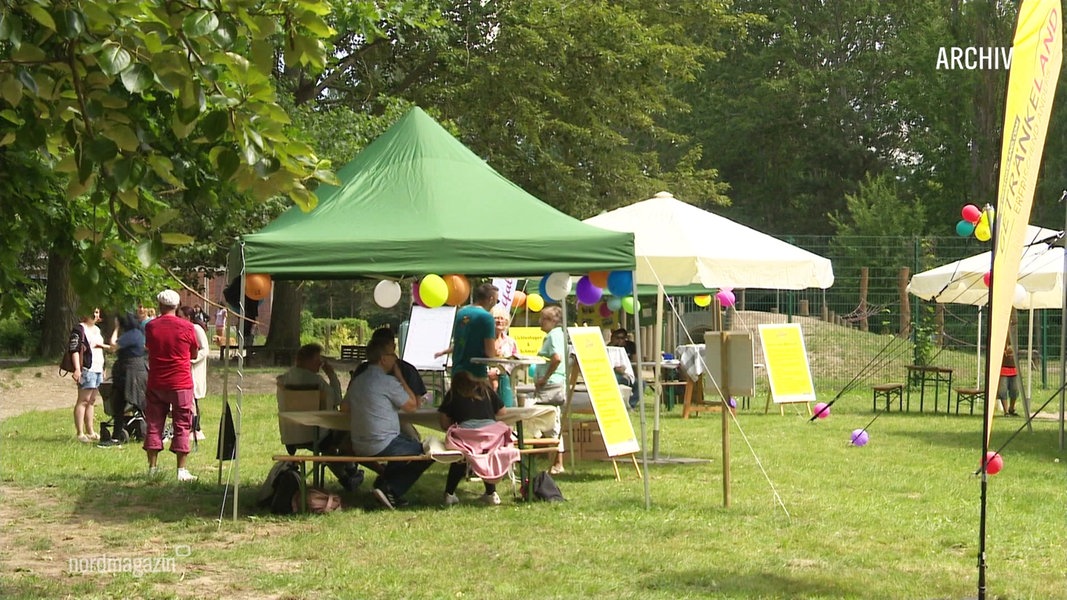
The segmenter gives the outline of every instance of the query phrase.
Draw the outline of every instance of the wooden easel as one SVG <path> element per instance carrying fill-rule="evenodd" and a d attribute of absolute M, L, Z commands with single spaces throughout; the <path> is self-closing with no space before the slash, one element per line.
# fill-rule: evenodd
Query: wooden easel
<path fill-rule="evenodd" d="M 566 391 L 566 401 L 564 411 L 564 419 L 567 428 L 568 442 L 568 448 L 573 448 L 572 400 L 575 388 L 577 384 L 580 371 L 580 368 L 576 360 L 571 357 L 568 363 L 568 379 Z M 615 456 L 610 457 L 612 463 L 616 482 L 621 480 L 621 476 L 617 459 L 623 456 L 629 457 L 637 473 L 638 479 L 642 478 L 642 473 L 635 453 Z M 572 467 L 573 465 L 573 453 L 572 455 Z"/>

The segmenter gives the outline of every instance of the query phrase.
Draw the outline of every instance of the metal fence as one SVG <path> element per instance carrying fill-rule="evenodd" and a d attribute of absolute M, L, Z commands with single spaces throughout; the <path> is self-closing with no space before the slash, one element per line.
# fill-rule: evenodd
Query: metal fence
<path fill-rule="evenodd" d="M 737 306 L 724 314 L 730 329 L 755 331 L 761 322 L 800 322 L 804 330 L 805 342 L 820 396 L 846 388 L 891 382 L 905 382 L 905 364 L 929 364 L 953 369 L 953 386 L 975 387 L 984 368 L 984 351 L 988 317 L 984 308 L 926 302 L 904 291 L 911 275 L 988 250 L 990 245 L 958 237 L 849 237 L 793 236 L 785 240 L 833 261 L 835 284 L 827 290 L 736 290 Z M 1033 310 L 1033 344 L 1028 344 L 1031 313 L 1017 310 L 1010 335 L 1018 351 L 1023 387 L 1027 387 L 1026 358 L 1031 358 L 1033 397 L 1040 397 L 1042 389 L 1059 386 L 1060 328 L 1061 315 L 1059 310 Z M 700 312 L 690 298 L 674 298 L 675 310 L 681 313 Z M 685 342 L 686 332 L 680 329 L 677 334 L 679 343 Z M 759 346 L 756 342 L 757 362 L 761 361 Z"/>

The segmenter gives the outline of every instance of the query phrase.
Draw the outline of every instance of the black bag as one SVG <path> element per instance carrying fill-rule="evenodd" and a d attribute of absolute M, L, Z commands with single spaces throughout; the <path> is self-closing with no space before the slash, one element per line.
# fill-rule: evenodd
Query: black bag
<path fill-rule="evenodd" d="M 272 468 L 260 490 L 258 505 L 269 508 L 273 514 L 294 514 L 294 501 L 299 506 L 299 495 L 302 482 L 298 468 L 294 464 L 278 461 Z"/>
<path fill-rule="evenodd" d="M 550 502 L 563 502 L 565 499 L 560 489 L 548 472 L 542 471 L 534 477 L 532 484 L 533 495 L 538 499 Z"/>
<path fill-rule="evenodd" d="M 80 351 L 82 360 L 81 365 L 83 369 L 89 369 L 92 365 L 92 354 L 87 337 L 81 325 L 76 325 L 72 330 L 68 339 L 68 347 L 61 358 L 61 362 L 59 366 L 60 376 L 65 376 L 74 372 L 73 354 Z"/>

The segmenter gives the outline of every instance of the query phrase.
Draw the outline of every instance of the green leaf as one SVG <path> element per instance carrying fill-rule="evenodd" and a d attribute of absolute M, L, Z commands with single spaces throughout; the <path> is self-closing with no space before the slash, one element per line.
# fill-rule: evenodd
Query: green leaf
<path fill-rule="evenodd" d="M 237 153 L 231 148 L 227 147 L 220 152 L 215 160 L 216 165 L 220 179 L 224 181 L 229 180 L 237 171 L 240 166 L 240 159 Z"/>
<path fill-rule="evenodd" d="M 152 72 L 146 65 L 136 64 L 121 73 L 121 79 L 124 86 L 130 93 L 138 94 L 149 88 L 152 84 L 154 80 Z"/>
<path fill-rule="evenodd" d="M 135 210 L 139 207 L 140 202 L 139 188 L 124 190 L 117 192 L 117 196 L 123 204 Z"/>
<path fill-rule="evenodd" d="M 149 267 L 157 263 L 162 253 L 158 251 L 158 246 L 154 244 L 152 239 L 147 239 L 138 244 L 136 249 L 136 253 L 139 260 L 144 267 Z"/>
<path fill-rule="evenodd" d="M 164 227 L 174 219 L 178 217 L 182 213 L 178 210 L 173 208 L 168 208 L 159 212 L 159 213 L 152 217 L 151 222 L 152 226 L 158 229 Z"/>
<path fill-rule="evenodd" d="M 76 9 L 66 8 L 59 11 L 59 20 L 57 24 L 61 35 L 68 39 L 74 39 L 79 37 L 85 32 L 85 22 L 83 14 Z"/>
<path fill-rule="evenodd" d="M 182 27 L 186 34 L 192 37 L 200 37 L 212 33 L 218 28 L 219 24 L 218 18 L 214 13 L 207 11 L 197 10 L 186 16 L 182 23 Z"/>
<path fill-rule="evenodd" d="M 131 54 L 115 42 L 107 41 L 103 46 L 97 57 L 99 63 L 102 71 L 108 75 L 116 75 L 127 69 L 130 65 L 132 61 Z"/>
<path fill-rule="evenodd" d="M 12 60 L 23 62 L 44 62 L 47 58 L 46 53 L 39 46 L 27 43 L 19 46 L 11 55 Z"/>
<path fill-rule="evenodd" d="M 0 117 L 9 122 L 17 126 L 21 126 L 24 122 L 23 120 L 14 110 L 8 109 L 0 111 Z"/>
<path fill-rule="evenodd" d="M 105 127 L 100 130 L 100 134 L 114 141 L 118 148 L 124 151 L 132 152 L 137 150 L 140 146 L 140 142 L 135 133 L 130 127 L 122 124 L 112 124 L 109 126 Z"/>
<path fill-rule="evenodd" d="M 24 5 L 26 12 L 36 21 L 48 29 L 54 31 L 57 29 L 56 24 L 53 18 L 44 7 L 38 5 L 31 2 Z"/>
<path fill-rule="evenodd" d="M 26 68 L 19 68 L 17 74 L 18 79 L 22 86 L 34 96 L 38 96 L 39 92 L 36 80 L 34 78 Z"/>
<path fill-rule="evenodd" d="M 172 232 L 161 233 L 161 239 L 164 244 L 175 245 L 187 245 L 195 243 L 196 239 L 190 235 Z"/>
<path fill-rule="evenodd" d="M 229 113 L 225 111 L 213 111 L 201 119 L 200 124 L 201 130 L 207 139 L 211 141 L 217 140 L 227 133 L 229 126 Z"/>

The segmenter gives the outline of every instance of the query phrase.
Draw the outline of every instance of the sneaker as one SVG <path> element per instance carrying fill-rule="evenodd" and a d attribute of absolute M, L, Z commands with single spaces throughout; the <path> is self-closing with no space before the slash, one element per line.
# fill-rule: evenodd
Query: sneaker
<path fill-rule="evenodd" d="M 179 468 L 177 471 L 177 480 L 180 482 L 190 482 L 195 481 L 199 478 L 197 476 L 193 475 L 185 468 Z"/>
<path fill-rule="evenodd" d="M 89 443 L 93 440 L 87 435 L 81 434 L 83 435 L 78 435 L 76 439 L 80 442 L 83 443 Z"/>
<path fill-rule="evenodd" d="M 194 434 L 193 438 L 197 441 L 202 441 L 206 440 L 206 436 L 203 432 L 198 430 Z"/>
<path fill-rule="evenodd" d="M 452 506 L 457 504 L 460 502 L 459 498 L 455 494 L 451 494 L 446 492 L 444 495 L 444 504 L 447 506 Z"/>
<path fill-rule="evenodd" d="M 496 492 L 489 494 L 483 494 L 479 499 L 480 502 L 487 505 L 493 505 L 493 506 L 501 504 L 501 500 L 499 496 Z"/>
<path fill-rule="evenodd" d="M 156 466 L 149 466 L 147 474 L 148 478 L 151 479 L 158 477 L 160 474 L 159 468 Z"/>
<path fill-rule="evenodd" d="M 372 493 L 377 501 L 385 508 L 391 510 L 395 510 L 394 501 L 392 494 L 381 488 L 374 488 Z"/>
<path fill-rule="evenodd" d="M 98 448 L 102 448 L 121 447 L 122 443 L 115 439 L 109 439 L 100 442 L 97 445 Z"/>
<path fill-rule="evenodd" d="M 364 477 L 362 471 L 357 470 L 356 472 L 350 473 L 339 479 L 339 481 L 343 489 L 347 492 L 354 492 L 362 484 Z"/>

